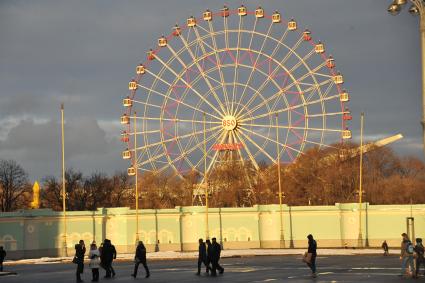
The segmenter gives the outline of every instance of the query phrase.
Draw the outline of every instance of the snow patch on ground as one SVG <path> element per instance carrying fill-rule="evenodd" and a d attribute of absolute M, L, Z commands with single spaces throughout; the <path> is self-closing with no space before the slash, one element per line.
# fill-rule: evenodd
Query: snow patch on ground
<path fill-rule="evenodd" d="M 306 249 L 247 249 L 245 250 L 223 250 L 221 254 L 222 258 L 231 257 L 267 256 L 290 255 L 303 255 Z M 318 256 L 341 255 L 372 255 L 370 254 L 382 255 L 383 251 L 379 249 L 317 249 Z M 168 259 L 196 259 L 198 256 L 198 252 L 187 252 L 165 251 L 147 253 L 147 259 L 167 260 Z M 4 265 L 31 264 L 51 264 L 67 262 L 65 263 L 72 262 L 73 256 L 68 257 L 44 257 L 36 259 L 9 260 L 4 262 Z M 130 261 L 134 259 L 134 254 L 117 254 L 117 260 L 124 261 Z M 390 254 L 396 255 L 401 252 L 398 250 L 390 250 Z"/>

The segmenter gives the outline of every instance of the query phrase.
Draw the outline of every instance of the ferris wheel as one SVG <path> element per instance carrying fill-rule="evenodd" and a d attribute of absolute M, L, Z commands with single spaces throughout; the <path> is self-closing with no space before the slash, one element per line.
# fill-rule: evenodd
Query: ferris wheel
<path fill-rule="evenodd" d="M 172 172 L 181 176 L 195 170 L 203 176 L 230 156 L 243 163 L 248 162 L 258 169 L 260 162 L 273 163 L 291 163 L 310 146 L 327 147 L 336 142 L 352 137 L 346 125 L 351 116 L 346 104 L 349 100 L 349 94 L 342 87 L 345 78 L 336 70 L 334 59 L 326 54 L 324 43 L 314 40 L 310 30 L 300 30 L 295 19 L 285 20 L 278 11 L 268 14 L 260 7 L 251 11 L 243 5 L 233 11 L 226 6 L 218 12 L 205 11 L 200 18 L 189 17 L 184 25 L 173 27 L 170 34 L 159 37 L 155 48 L 148 51 L 145 60 L 136 67 L 135 77 L 128 83 L 129 94 L 122 100 L 126 112 L 120 119 L 125 128 L 121 137 L 128 147 L 123 152 L 123 159 L 132 159 L 132 165 L 128 170 L 129 175 L 134 175 L 136 170 L 162 172 Z"/>

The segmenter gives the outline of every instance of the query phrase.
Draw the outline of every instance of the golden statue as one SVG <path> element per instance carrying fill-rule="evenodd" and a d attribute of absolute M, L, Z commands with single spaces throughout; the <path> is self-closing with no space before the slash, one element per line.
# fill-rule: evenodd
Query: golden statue
<path fill-rule="evenodd" d="M 40 205 L 40 201 L 39 197 L 40 189 L 39 185 L 37 181 L 36 180 L 33 186 L 33 200 L 30 205 L 32 209 L 38 209 Z"/>

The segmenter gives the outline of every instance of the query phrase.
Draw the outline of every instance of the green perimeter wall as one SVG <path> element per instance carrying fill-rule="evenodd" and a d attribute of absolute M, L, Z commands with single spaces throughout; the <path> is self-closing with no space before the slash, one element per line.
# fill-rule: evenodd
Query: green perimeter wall
<path fill-rule="evenodd" d="M 307 245 L 306 236 L 311 233 L 317 240 L 319 248 L 332 247 L 359 247 L 359 204 L 337 204 L 333 206 L 299 206 L 293 207 L 283 206 L 284 238 L 285 247 L 303 248 Z M 0 213 L 0 244 L 6 248 L 9 259 L 63 255 L 63 214 L 46 209 L 26 210 L 8 213 Z M 279 205 L 257 205 L 253 207 L 239 208 L 209 208 L 209 235 L 222 242 L 224 249 L 275 248 L 280 248 L 280 228 Z M 198 238 L 205 238 L 205 207 L 177 207 L 173 209 L 145 209 L 139 211 L 139 229 L 140 237 L 147 246 L 149 251 L 196 251 Z M 99 243 L 105 238 L 111 239 L 119 253 L 133 253 L 135 245 L 135 211 L 128 208 L 101 208 L 95 211 L 79 211 L 67 212 L 67 239 L 68 255 L 74 255 L 73 245 L 82 239 L 88 244 L 94 240 Z M 417 205 L 370 205 L 363 203 L 362 217 L 363 245 L 368 241 L 369 247 L 379 247 L 384 239 L 393 247 L 398 247 L 400 243 L 400 234 L 406 231 L 406 217 L 414 217 L 416 237 L 425 237 L 425 204 Z"/>

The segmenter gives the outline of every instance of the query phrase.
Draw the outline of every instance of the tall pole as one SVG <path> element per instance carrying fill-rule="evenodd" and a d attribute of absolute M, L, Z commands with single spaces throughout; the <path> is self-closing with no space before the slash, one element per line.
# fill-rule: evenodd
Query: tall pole
<path fill-rule="evenodd" d="M 422 65 L 421 63 L 422 71 L 422 119 L 421 123 L 423 128 L 423 139 L 424 147 L 423 145 L 424 154 L 425 156 L 425 10 L 425 5 L 423 2 L 420 12 L 420 31 L 421 45 L 421 49 Z"/>
<path fill-rule="evenodd" d="M 63 225 L 64 229 L 63 234 L 63 254 L 64 256 L 68 256 L 67 251 L 67 229 L 66 208 L 66 197 L 65 176 L 65 167 L 64 146 L 64 103 L 61 103 L 61 133 L 62 155 L 62 195 L 63 217 Z"/>
<path fill-rule="evenodd" d="M 359 247 L 363 247 L 362 222 L 362 196 L 363 192 L 362 187 L 362 181 L 363 161 L 363 128 L 364 118 L 364 114 L 362 111 L 361 115 L 360 140 L 360 156 L 359 177 L 359 226 L 358 245 Z"/>
<path fill-rule="evenodd" d="M 278 181 L 279 197 L 279 201 L 280 221 L 280 248 L 284 248 L 285 246 L 284 238 L 283 217 L 283 212 L 282 201 L 283 195 L 282 197 L 281 177 L 280 156 L 279 140 L 278 121 L 278 115 L 277 113 L 275 117 L 276 119 L 276 141 L 277 161 Z"/>
<path fill-rule="evenodd" d="M 209 230 L 208 205 L 209 207 L 208 198 L 209 200 L 208 193 L 208 187 L 207 166 L 207 161 L 206 140 L 206 115 L 207 114 L 203 113 L 203 136 L 204 142 L 203 140 L 204 160 L 204 189 L 206 210 L 205 211 L 205 238 L 209 240 Z"/>
<path fill-rule="evenodd" d="M 421 122 L 423 133 L 423 152 L 425 156 L 425 1 L 421 0 L 408 0 L 412 4 L 408 11 L 413 15 L 419 15 L 420 20 L 419 25 L 420 36 L 421 48 L 421 58 L 422 80 L 422 118 Z M 392 4 L 388 7 L 387 11 L 392 15 L 398 15 L 403 8 L 407 1 L 398 1 L 394 0 Z"/>
<path fill-rule="evenodd" d="M 138 244 L 139 240 L 139 201 L 138 180 L 138 174 L 137 153 L 137 128 L 136 121 L 137 119 L 136 112 L 134 112 L 134 151 L 133 166 L 135 170 L 135 200 L 136 220 L 136 245 Z"/>

